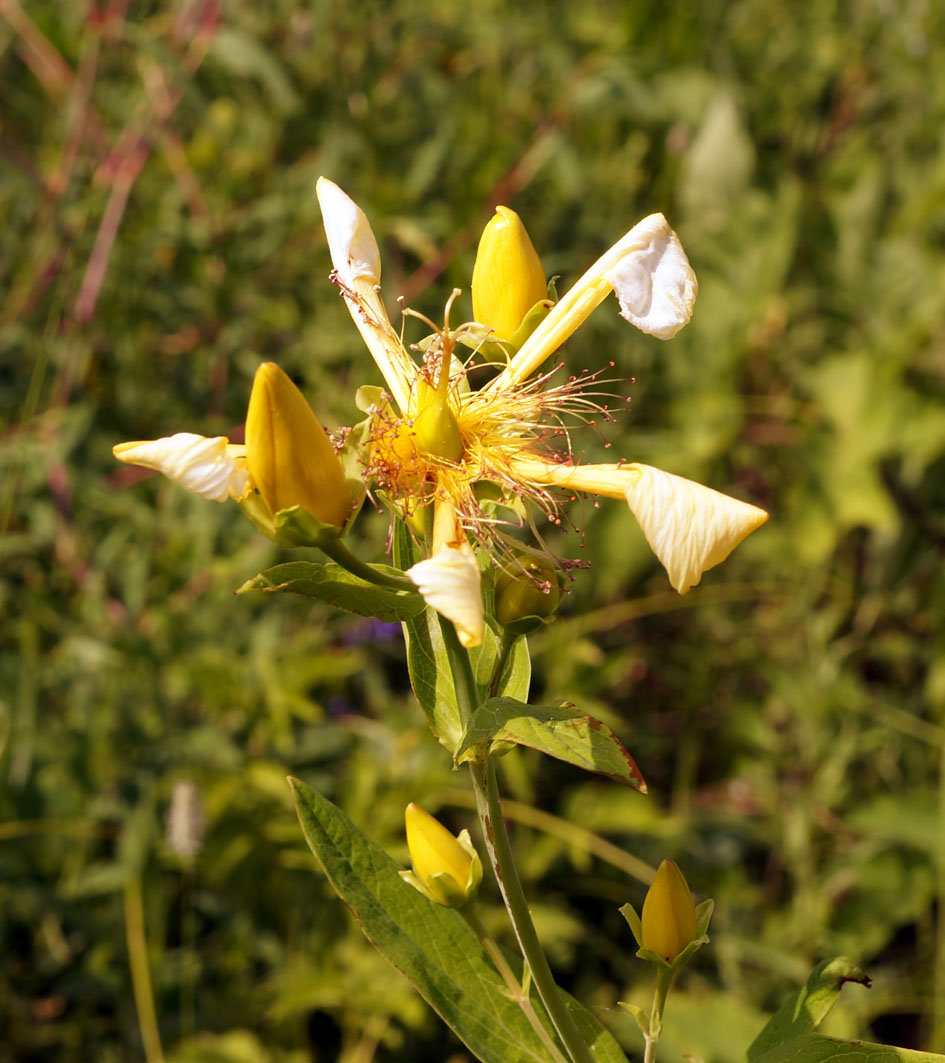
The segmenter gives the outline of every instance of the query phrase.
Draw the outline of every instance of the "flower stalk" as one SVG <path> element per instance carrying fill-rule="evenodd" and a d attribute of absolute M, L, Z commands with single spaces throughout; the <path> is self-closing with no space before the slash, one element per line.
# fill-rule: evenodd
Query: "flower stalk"
<path fill-rule="evenodd" d="M 484 763 L 471 762 L 470 767 L 477 807 L 490 860 L 521 950 L 543 1003 L 572 1063 L 593 1063 L 593 1057 L 587 1044 L 577 1028 L 552 973 L 529 911 L 526 897 L 516 867 L 502 811 L 492 757 L 487 754 Z"/>

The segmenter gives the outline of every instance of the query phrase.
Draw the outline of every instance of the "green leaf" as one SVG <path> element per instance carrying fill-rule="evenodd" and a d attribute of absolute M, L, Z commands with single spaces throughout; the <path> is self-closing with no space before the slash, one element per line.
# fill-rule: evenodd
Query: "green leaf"
<path fill-rule="evenodd" d="M 809 1033 L 784 1043 L 757 1057 L 757 1063 L 945 1063 L 945 1056 L 890 1046 L 859 1041 L 845 1041 L 813 1033 Z"/>
<path fill-rule="evenodd" d="M 458 911 L 435 905 L 399 877 L 400 866 L 375 845 L 332 803 L 294 778 L 290 780 L 305 837 L 338 894 L 353 913 L 366 936 L 393 965 L 403 972 L 473 1053 L 485 1063 L 547 1063 L 547 1050 L 504 984 L 474 932 Z M 594 1058 L 602 1063 L 627 1063 L 614 1038 L 577 1002 L 568 1002 L 580 1027 L 591 1043 Z"/>
<path fill-rule="evenodd" d="M 388 622 L 403 621 L 422 613 L 425 607 L 422 598 L 417 594 L 378 587 L 353 575 L 336 564 L 298 561 L 277 565 L 262 572 L 244 583 L 235 593 L 241 594 L 256 590 L 269 592 L 285 591 L 321 600 L 350 612 Z M 386 566 L 372 565 L 373 569 L 385 574 L 401 574 Z"/>
<path fill-rule="evenodd" d="M 474 713 L 457 753 L 457 758 L 462 761 L 464 753 L 483 742 L 491 742 L 497 746 L 508 743 L 524 745 L 589 771 L 605 775 L 645 793 L 646 785 L 637 766 L 628 752 L 607 726 L 571 706 L 532 706 L 508 697 L 490 699 Z"/>
<path fill-rule="evenodd" d="M 526 639 L 518 638 L 514 643 L 504 667 L 496 692 L 500 696 L 512 697 L 523 701 L 527 698 L 531 675 L 530 660 Z M 488 625 L 485 630 L 482 644 L 469 650 L 472 666 L 481 699 L 487 698 L 501 647 L 501 639 Z"/>
<path fill-rule="evenodd" d="M 746 1054 L 747 1063 L 754 1063 L 772 1049 L 813 1030 L 822 1022 L 838 999 L 842 986 L 849 981 L 870 987 L 870 980 L 861 967 L 845 957 L 838 957 L 824 961 L 815 968 L 805 983 L 779 1010 L 769 1021 L 749 1047 Z"/>

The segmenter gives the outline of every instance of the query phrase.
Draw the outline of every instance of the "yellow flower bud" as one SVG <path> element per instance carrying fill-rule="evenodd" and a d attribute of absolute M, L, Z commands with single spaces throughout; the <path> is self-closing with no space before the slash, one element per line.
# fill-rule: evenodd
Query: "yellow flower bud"
<path fill-rule="evenodd" d="M 326 433 L 298 388 L 276 364 L 266 362 L 257 369 L 247 414 L 245 435 L 247 464 L 252 480 L 272 514 L 299 505 L 322 523 L 342 527 L 352 511 L 354 500 L 340 462 Z"/>
<path fill-rule="evenodd" d="M 472 278 L 473 317 L 476 321 L 494 330 L 496 339 L 509 340 L 518 329 L 528 311 L 538 302 L 547 297 L 546 281 L 539 257 L 518 215 L 508 207 L 498 206 L 495 214 L 485 227 L 479 245 Z"/>
<path fill-rule="evenodd" d="M 481 864 L 464 830 L 458 839 L 433 817 L 411 802 L 407 807 L 405 815 L 407 842 L 415 877 L 426 894 L 436 902 L 448 907 L 462 907 L 478 887 L 482 875 Z"/>
<path fill-rule="evenodd" d="M 696 912 L 691 893 L 682 872 L 672 860 L 664 859 L 659 867 L 645 899 L 642 911 L 642 947 L 656 953 L 670 964 L 697 936 Z"/>

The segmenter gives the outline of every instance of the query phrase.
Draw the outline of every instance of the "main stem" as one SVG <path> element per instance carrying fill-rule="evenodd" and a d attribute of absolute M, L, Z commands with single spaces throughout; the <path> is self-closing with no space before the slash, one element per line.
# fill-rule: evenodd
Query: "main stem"
<path fill-rule="evenodd" d="M 573 1063 L 593 1063 L 593 1057 L 584 1039 L 578 1030 L 556 983 L 534 926 L 514 860 L 499 797 L 493 760 L 487 755 L 484 763 L 470 765 L 479 816 L 491 862 L 520 947 L 544 1006 Z"/>
<path fill-rule="evenodd" d="M 470 766 L 478 812 L 491 863 L 524 958 L 545 1008 L 570 1058 L 573 1063 L 594 1063 L 590 1049 L 578 1030 L 555 981 L 531 918 L 526 898 L 517 871 L 503 815 L 492 758 L 487 752 L 482 762 L 471 761 Z M 441 616 L 439 621 L 450 666 L 462 722 L 466 725 L 479 702 L 479 691 L 467 651 L 460 644 L 452 623 Z"/>

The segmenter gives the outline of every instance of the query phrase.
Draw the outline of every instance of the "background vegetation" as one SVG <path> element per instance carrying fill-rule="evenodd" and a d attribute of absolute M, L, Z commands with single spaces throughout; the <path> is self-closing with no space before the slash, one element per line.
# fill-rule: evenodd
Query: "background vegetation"
<path fill-rule="evenodd" d="M 555 624 L 533 641 L 536 691 L 586 706 L 620 733 L 651 784 L 649 799 L 523 754 L 505 759 L 510 808 L 535 910 L 562 978 L 634 1047 L 634 1033 L 614 1004 L 644 994 L 649 980 L 616 907 L 644 895 L 634 860 L 679 859 L 698 897 L 716 897 L 713 941 L 671 999 L 661 1058 L 727 1062 L 821 957 L 846 952 L 871 970 L 873 990 L 850 989 L 832 1031 L 945 1051 L 945 265 L 945 10 L 928 0 L 747 0 L 452 4 L 449 0 L 86 2 L 0 0 L 0 529 L 0 1062 L 119 1061 L 165 1056 L 181 1063 L 357 1063 L 468 1058 L 399 975 L 370 949 L 319 873 L 301 837 L 283 777 L 290 771 L 326 793 L 393 854 L 405 859 L 402 808 L 414 799 L 458 828 L 472 820 L 464 776 L 451 773 L 408 690 L 399 633 L 301 600 L 233 598 L 231 590 L 279 556 L 236 512 L 113 462 L 111 444 L 183 431 L 237 434 L 257 363 L 275 359 L 301 382 L 326 425 L 351 423 L 355 385 L 379 381 L 333 287 L 313 187 L 319 173 L 333 177 L 365 207 L 383 244 L 386 291 L 437 317 L 451 286 L 467 289 L 478 232 L 497 201 L 521 212 L 549 271 L 569 281 L 642 214 L 663 209 L 681 235 L 702 284 L 693 325 L 667 346 L 632 332 L 607 304 L 568 346 L 571 366 L 613 366 L 631 411 L 578 446 L 657 464 L 770 507 L 772 521 L 684 599 L 674 595 L 623 506 L 588 504 L 559 550 L 587 559 Z M 170 802 L 197 792 L 190 839 L 167 835 Z M 380 560 L 386 521 L 368 512 L 355 533 L 367 554 Z"/>

